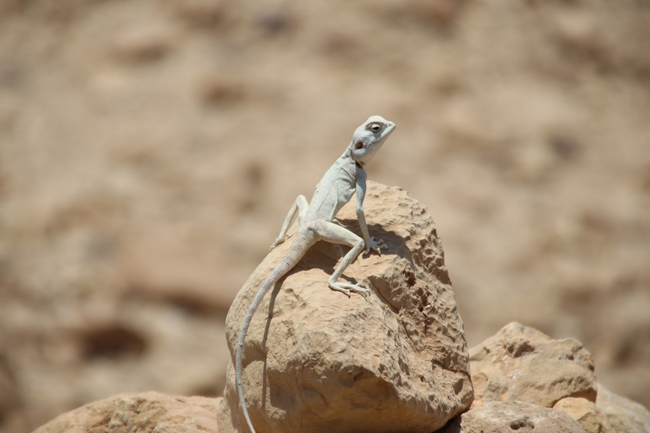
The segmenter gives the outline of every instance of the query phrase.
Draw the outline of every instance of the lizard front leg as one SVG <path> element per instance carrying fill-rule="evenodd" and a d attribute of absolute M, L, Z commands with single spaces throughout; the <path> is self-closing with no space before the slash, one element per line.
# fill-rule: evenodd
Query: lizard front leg
<path fill-rule="evenodd" d="M 360 166 L 357 169 L 356 193 L 357 199 L 356 212 L 361 231 L 365 245 L 365 249 L 366 253 L 369 253 L 371 249 L 378 252 L 381 256 L 381 248 L 387 248 L 383 240 L 375 241 L 375 238 L 369 236 L 365 215 L 363 208 L 363 203 L 366 193 L 366 172 Z"/>
<path fill-rule="evenodd" d="M 346 269 L 357 257 L 364 250 L 364 240 L 352 232 L 334 223 L 322 219 L 316 221 L 313 226 L 319 238 L 328 242 L 351 246 L 352 248 L 344 257 L 339 265 L 329 279 L 328 284 L 331 289 L 342 292 L 350 296 L 351 291 L 359 293 L 365 296 L 370 293 L 369 289 L 358 284 L 346 283 L 337 281 Z"/>
<path fill-rule="evenodd" d="M 290 209 L 283 223 L 281 228 L 280 233 L 277 238 L 271 246 L 270 250 L 274 249 L 278 245 L 285 241 L 287 232 L 290 225 L 297 211 L 298 213 L 298 222 L 299 224 L 308 209 L 309 205 L 306 199 L 303 195 L 299 195 Z"/>

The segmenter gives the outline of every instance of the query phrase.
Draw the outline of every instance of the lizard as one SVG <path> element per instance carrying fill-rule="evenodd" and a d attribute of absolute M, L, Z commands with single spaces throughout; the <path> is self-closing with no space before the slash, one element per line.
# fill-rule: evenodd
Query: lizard
<path fill-rule="evenodd" d="M 328 280 L 328 286 L 333 290 L 345 293 L 349 298 L 351 292 L 359 293 L 365 297 L 371 292 L 359 284 L 346 283 L 337 281 L 348 266 L 356 259 L 363 249 L 368 253 L 372 250 L 381 254 L 381 248 L 387 248 L 383 240 L 376 241 L 369 234 L 363 209 L 363 203 L 366 193 L 366 182 L 367 176 L 364 165 L 373 158 L 395 128 L 395 123 L 387 120 L 380 116 L 375 115 L 370 117 L 354 131 L 351 142 L 344 152 L 326 172 L 316 187 L 310 203 L 300 194 L 290 209 L 283 223 L 278 237 L 271 246 L 271 250 L 286 240 L 288 230 L 294 218 L 298 213 L 298 229 L 290 246 L 285 255 L 263 283 L 251 304 L 243 321 L 236 348 L 236 384 L 240 407 L 251 433 L 256 433 L 246 407 L 243 389 L 242 372 L 242 352 L 247 331 L 255 311 L 270 288 L 299 262 L 310 247 L 320 240 L 350 246 L 350 249 Z M 339 211 L 351 198 L 356 191 L 356 212 L 363 238 L 332 221 Z"/>

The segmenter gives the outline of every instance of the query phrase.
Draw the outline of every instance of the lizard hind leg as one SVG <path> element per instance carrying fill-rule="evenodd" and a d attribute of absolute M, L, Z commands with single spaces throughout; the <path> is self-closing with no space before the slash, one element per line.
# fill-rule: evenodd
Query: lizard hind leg
<path fill-rule="evenodd" d="M 325 220 L 317 220 L 314 227 L 319 237 L 323 240 L 333 243 L 347 245 L 352 247 L 350 251 L 346 254 L 339 265 L 332 274 L 328 281 L 329 287 L 333 290 L 342 292 L 350 296 L 350 292 L 355 292 L 365 296 L 370 293 L 369 289 L 358 284 L 346 283 L 337 281 L 349 265 L 355 260 L 365 247 L 363 239 L 347 229 L 336 224 Z"/>

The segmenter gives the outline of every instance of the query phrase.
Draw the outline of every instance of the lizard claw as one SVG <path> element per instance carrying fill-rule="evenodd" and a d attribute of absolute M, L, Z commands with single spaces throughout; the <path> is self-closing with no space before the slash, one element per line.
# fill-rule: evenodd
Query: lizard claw
<path fill-rule="evenodd" d="M 275 247 L 284 242 L 284 239 L 282 238 L 278 238 L 271 246 L 269 250 L 270 251 L 272 251 Z"/>
<path fill-rule="evenodd" d="M 351 292 L 357 293 L 363 296 L 364 298 L 370 294 L 370 290 L 362 286 L 357 284 L 345 283 L 333 282 L 329 282 L 329 286 L 331 289 L 345 293 L 349 297 L 351 297 Z"/>
<path fill-rule="evenodd" d="M 369 242 L 366 246 L 366 254 L 368 254 L 369 253 L 371 249 L 378 252 L 379 255 L 381 255 L 381 249 L 383 248 L 387 248 L 383 239 L 379 239 L 378 241 L 375 241 L 374 237 L 369 238 Z"/>

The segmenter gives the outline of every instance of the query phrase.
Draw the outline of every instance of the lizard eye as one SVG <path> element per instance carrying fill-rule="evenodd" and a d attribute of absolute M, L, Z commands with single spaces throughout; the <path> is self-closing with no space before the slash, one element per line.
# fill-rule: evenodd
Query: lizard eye
<path fill-rule="evenodd" d="M 363 142 L 361 141 L 359 141 L 355 143 L 355 148 L 358 149 L 362 149 L 363 147 Z"/>
<path fill-rule="evenodd" d="M 368 129 L 375 133 L 379 132 L 382 128 L 382 125 L 378 123 L 373 123 L 368 126 Z"/>

